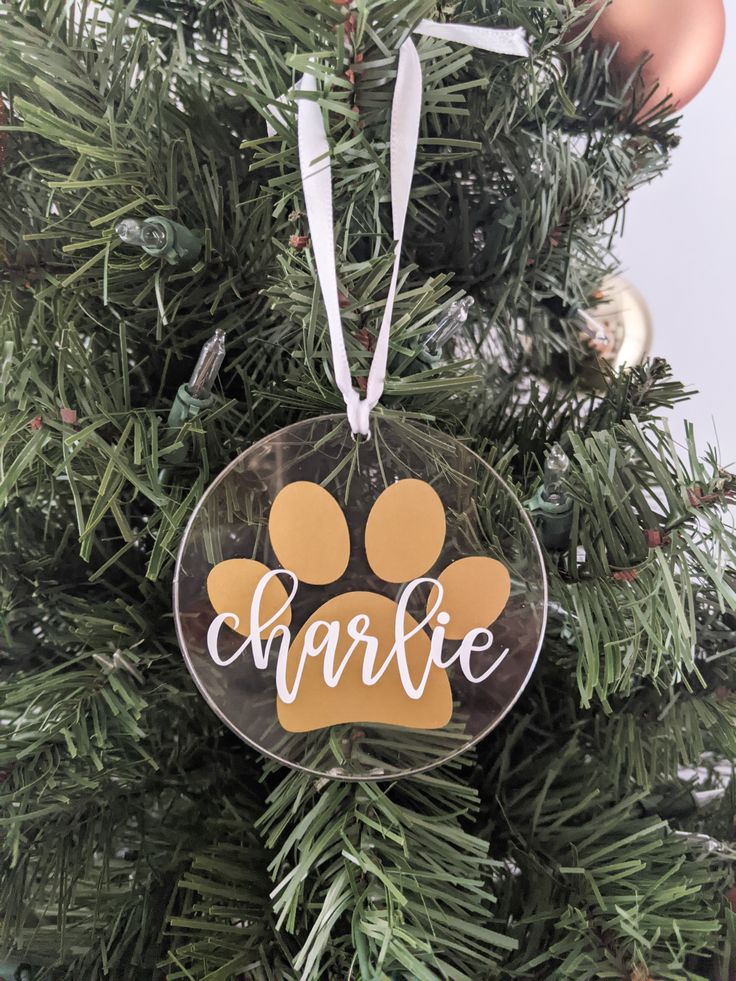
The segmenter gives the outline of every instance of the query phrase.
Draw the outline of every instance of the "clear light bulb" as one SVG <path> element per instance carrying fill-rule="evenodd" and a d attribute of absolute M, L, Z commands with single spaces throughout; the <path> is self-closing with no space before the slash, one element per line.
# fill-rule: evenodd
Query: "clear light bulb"
<path fill-rule="evenodd" d="M 136 218 L 126 218 L 115 224 L 115 231 L 124 243 L 145 248 L 157 249 L 165 246 L 167 237 L 165 228 L 154 221 L 144 222 Z"/>
<path fill-rule="evenodd" d="M 570 460 L 559 444 L 555 444 L 546 456 L 544 471 L 544 497 L 548 502 L 556 504 L 561 503 L 564 499 L 563 483 L 570 469 L 571 464 Z"/>
<path fill-rule="evenodd" d="M 196 399 L 206 399 L 210 395 L 225 356 L 225 332 L 218 328 L 210 339 L 203 346 L 187 387 L 190 396 Z"/>
<path fill-rule="evenodd" d="M 453 302 L 437 323 L 434 330 L 427 336 L 426 345 L 441 348 L 457 331 L 467 320 L 470 310 L 474 303 L 473 297 L 466 296 L 462 299 Z"/>

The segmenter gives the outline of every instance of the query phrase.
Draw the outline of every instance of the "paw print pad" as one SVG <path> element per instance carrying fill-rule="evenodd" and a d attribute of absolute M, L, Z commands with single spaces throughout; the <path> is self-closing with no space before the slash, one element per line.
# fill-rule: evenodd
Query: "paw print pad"
<path fill-rule="evenodd" d="M 276 706 L 279 723 L 289 733 L 305 733 L 344 723 L 389 725 L 425 730 L 445 728 L 453 716 L 453 695 L 447 669 L 457 659 L 473 681 L 493 672 L 493 658 L 483 660 L 490 628 L 506 607 L 511 591 L 510 573 L 502 562 L 484 555 L 469 555 L 437 569 L 447 535 L 445 508 L 436 490 L 424 480 L 408 478 L 392 482 L 373 502 L 359 542 L 353 540 L 343 510 L 331 493 L 318 483 L 300 480 L 286 485 L 275 498 L 268 514 L 267 532 L 277 565 L 271 566 L 251 558 L 229 558 L 214 565 L 207 578 L 207 592 L 219 630 L 232 630 L 246 640 L 239 651 L 250 645 L 250 653 L 264 665 L 278 660 Z M 292 622 L 295 593 L 306 586 L 329 590 L 329 598 L 319 603 L 319 589 L 315 589 L 315 609 L 302 624 Z M 357 549 L 361 549 L 374 589 L 339 588 Z"/>

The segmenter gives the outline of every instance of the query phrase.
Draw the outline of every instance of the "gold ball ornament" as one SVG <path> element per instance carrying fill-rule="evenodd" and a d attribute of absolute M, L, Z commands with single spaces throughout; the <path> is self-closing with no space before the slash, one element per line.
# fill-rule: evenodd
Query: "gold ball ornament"
<path fill-rule="evenodd" d="M 593 338 L 588 331 L 581 333 L 581 338 L 595 353 L 597 362 L 603 361 L 616 371 L 641 364 L 648 356 L 651 350 L 653 337 L 652 318 L 648 307 L 639 290 L 621 276 L 609 276 L 604 281 L 595 298 L 600 301 L 587 311 L 590 326 L 594 320 L 599 334 Z M 589 382 L 598 390 L 603 382 L 598 367 L 591 367 Z"/>
<path fill-rule="evenodd" d="M 618 45 L 614 62 L 623 75 L 633 74 L 645 54 L 650 56 L 643 70 L 642 82 L 644 93 L 659 85 L 645 108 L 650 108 L 670 95 L 675 109 L 681 109 L 696 96 L 705 85 L 715 69 L 723 49 L 725 34 L 725 12 L 723 0 L 613 0 L 598 16 L 591 33 L 593 42 L 600 46 Z"/>

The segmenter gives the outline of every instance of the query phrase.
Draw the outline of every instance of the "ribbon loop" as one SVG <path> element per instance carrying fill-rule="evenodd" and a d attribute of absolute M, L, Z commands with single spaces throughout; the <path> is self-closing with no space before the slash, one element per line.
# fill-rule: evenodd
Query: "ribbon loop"
<path fill-rule="evenodd" d="M 395 255 L 391 280 L 367 381 L 365 400 L 353 387 L 340 316 L 335 257 L 332 188 L 329 148 L 321 110 L 317 101 L 310 98 L 300 98 L 298 108 L 298 147 L 306 210 L 316 267 L 327 315 L 336 383 L 345 401 L 353 434 L 369 435 L 369 415 L 383 394 L 389 349 L 389 336 L 399 277 L 401 249 L 417 149 L 422 100 L 422 77 L 420 61 L 414 43 L 409 38 L 401 45 L 392 109 L 390 147 L 391 187 Z M 317 91 L 315 76 L 304 76 L 300 88 L 303 96 Z"/>
<path fill-rule="evenodd" d="M 316 98 L 317 87 L 314 75 L 304 75 L 297 85 L 302 97 L 298 100 L 297 119 L 299 161 L 313 253 L 327 317 L 336 385 L 343 396 L 352 433 L 370 437 L 370 413 L 383 395 L 388 359 L 390 330 L 398 287 L 402 244 L 418 145 L 423 89 L 421 64 L 414 42 L 409 38 L 401 44 L 392 108 L 390 138 L 390 173 L 393 231 L 395 253 L 391 279 L 367 380 L 365 399 L 353 386 L 341 320 L 336 271 L 330 150 L 321 109 Z M 416 33 L 467 44 L 504 54 L 528 55 L 529 49 L 521 31 L 498 30 L 462 25 L 440 24 L 424 19 L 415 29 Z M 279 110 L 272 105 L 272 114 L 280 123 L 284 120 Z"/>
<path fill-rule="evenodd" d="M 360 434 L 370 439 L 370 413 L 373 407 L 367 399 L 361 399 L 358 395 L 358 393 L 354 391 L 350 394 L 356 397 L 346 399 L 348 421 L 354 436 Z"/>

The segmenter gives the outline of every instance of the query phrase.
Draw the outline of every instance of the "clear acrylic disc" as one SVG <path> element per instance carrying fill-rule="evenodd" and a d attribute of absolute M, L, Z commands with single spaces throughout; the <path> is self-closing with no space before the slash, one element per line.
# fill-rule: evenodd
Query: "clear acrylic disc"
<path fill-rule="evenodd" d="M 189 521 L 178 555 L 174 581 L 174 607 L 179 643 L 196 684 L 213 710 L 243 740 L 275 759 L 321 776 L 358 780 L 394 778 L 430 768 L 462 752 L 490 732 L 510 710 L 528 682 L 538 656 L 546 622 L 547 590 L 542 557 L 531 523 L 515 495 L 484 461 L 454 438 L 408 421 L 373 417 L 371 440 L 353 439 L 344 414 L 300 422 L 266 437 L 239 456 L 209 487 Z"/>

